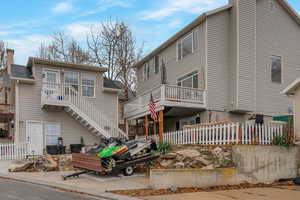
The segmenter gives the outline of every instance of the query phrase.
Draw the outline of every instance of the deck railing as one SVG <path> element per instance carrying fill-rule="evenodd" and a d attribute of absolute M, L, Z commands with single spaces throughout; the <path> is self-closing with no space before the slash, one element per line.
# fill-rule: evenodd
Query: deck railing
<path fill-rule="evenodd" d="M 133 112 L 148 105 L 152 93 L 153 98 L 155 102 L 163 101 L 184 102 L 186 103 L 201 104 L 205 105 L 206 96 L 205 90 L 203 90 L 195 88 L 190 88 L 172 85 L 160 85 L 158 86 L 153 88 L 143 93 L 142 94 L 126 103 L 124 107 L 124 112 L 127 113 Z"/>

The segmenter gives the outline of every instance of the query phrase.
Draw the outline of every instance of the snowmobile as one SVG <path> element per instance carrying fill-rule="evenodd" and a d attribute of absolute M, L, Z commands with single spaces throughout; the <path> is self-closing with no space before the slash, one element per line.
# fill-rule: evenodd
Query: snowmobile
<path fill-rule="evenodd" d="M 86 152 L 86 154 L 91 155 L 95 155 L 101 158 L 101 164 L 102 168 L 108 172 L 113 170 L 115 168 L 121 163 L 132 161 L 139 158 L 149 156 L 152 152 L 157 150 L 157 146 L 155 141 L 150 138 L 145 138 L 137 140 L 127 141 L 123 139 L 115 138 L 110 138 L 108 139 L 104 139 L 100 144 L 93 147 L 90 151 Z"/>
<path fill-rule="evenodd" d="M 130 141 L 125 141 L 121 139 L 115 138 L 111 138 L 107 140 L 103 140 L 101 144 L 95 146 L 89 151 L 84 154 L 77 153 L 72 155 L 72 162 L 74 167 L 83 170 L 66 176 L 63 176 L 63 180 L 73 177 L 79 177 L 79 175 L 90 173 L 95 173 L 99 175 L 102 173 L 111 173 L 122 172 L 126 176 L 131 176 L 134 172 L 134 166 L 140 163 L 147 163 L 152 161 L 158 158 L 159 156 L 158 154 L 154 153 L 157 149 L 156 142 L 152 139 L 142 139 Z"/>

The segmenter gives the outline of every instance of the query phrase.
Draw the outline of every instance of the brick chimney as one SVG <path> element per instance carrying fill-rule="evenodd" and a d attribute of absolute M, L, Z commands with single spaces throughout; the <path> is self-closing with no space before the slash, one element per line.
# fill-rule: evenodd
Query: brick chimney
<path fill-rule="evenodd" d="M 7 64 L 8 72 L 10 75 L 11 69 L 11 64 L 14 64 L 14 50 L 12 49 L 8 49 L 6 50 L 7 54 Z"/>

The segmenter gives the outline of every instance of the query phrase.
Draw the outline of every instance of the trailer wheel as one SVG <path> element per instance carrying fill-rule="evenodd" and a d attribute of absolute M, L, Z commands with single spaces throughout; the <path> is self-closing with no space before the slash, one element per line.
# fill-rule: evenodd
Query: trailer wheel
<path fill-rule="evenodd" d="M 129 166 L 125 168 L 123 172 L 124 176 L 130 176 L 134 174 L 134 170 L 133 166 Z"/>

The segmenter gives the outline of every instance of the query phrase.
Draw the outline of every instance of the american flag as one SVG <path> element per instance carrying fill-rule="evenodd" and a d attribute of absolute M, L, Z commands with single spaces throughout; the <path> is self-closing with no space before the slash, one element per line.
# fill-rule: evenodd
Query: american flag
<path fill-rule="evenodd" d="M 151 118 L 155 121 L 159 120 L 158 119 L 158 118 L 157 114 L 155 110 L 156 109 L 156 105 L 153 99 L 153 97 L 151 93 L 150 101 L 148 105 L 151 116 Z"/>

